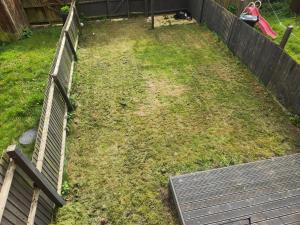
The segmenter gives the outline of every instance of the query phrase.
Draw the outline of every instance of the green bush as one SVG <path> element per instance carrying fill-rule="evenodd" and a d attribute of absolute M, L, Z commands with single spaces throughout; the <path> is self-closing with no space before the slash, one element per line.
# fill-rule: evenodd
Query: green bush
<path fill-rule="evenodd" d="M 230 4 L 228 7 L 228 9 L 231 13 L 236 14 L 238 9 L 236 5 L 234 4 Z"/>
<path fill-rule="evenodd" d="M 68 5 L 63 5 L 65 6 L 61 7 L 60 11 L 63 13 L 69 13 L 70 9 L 70 6 Z"/>

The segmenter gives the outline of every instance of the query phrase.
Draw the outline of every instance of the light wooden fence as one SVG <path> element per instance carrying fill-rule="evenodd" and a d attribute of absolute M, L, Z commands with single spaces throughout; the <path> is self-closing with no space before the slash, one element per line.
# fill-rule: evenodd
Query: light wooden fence
<path fill-rule="evenodd" d="M 272 41 L 256 30 L 242 21 L 219 4 L 213 0 L 190 0 L 189 7 L 192 14 L 198 22 L 202 23 L 202 22 L 206 23 L 209 28 L 217 33 L 222 40 L 226 43 L 231 51 L 240 58 L 243 63 L 247 65 L 250 69 L 259 79 L 277 98 L 282 105 L 291 112 L 296 114 L 300 114 L 300 65 L 294 60 L 282 49 Z"/>
<path fill-rule="evenodd" d="M 24 11 L 19 1 L 20 0 L 6 0 L 4 1 L 0 1 L 0 41 L 9 41 L 17 39 L 21 37 L 23 29 L 27 27 L 28 25 L 27 19 Z"/>
<path fill-rule="evenodd" d="M 66 136 L 67 114 L 72 107 L 69 101 L 69 96 L 72 80 L 73 67 L 76 59 L 76 52 L 80 24 L 76 9 L 73 3 L 66 23 L 63 28 L 59 41 L 57 50 L 50 71 L 47 87 L 45 93 L 45 97 L 34 151 L 32 161 L 29 161 L 20 151 L 17 146 L 10 146 L 2 158 L 0 164 L 0 224 L 4 225 L 19 224 L 17 225 L 28 224 L 45 225 L 50 223 L 52 219 L 53 210 L 55 206 L 61 206 L 64 202 L 61 196 L 61 190 L 63 174 L 65 142 Z"/>
<path fill-rule="evenodd" d="M 65 0 L 61 1 L 53 0 L 20 0 L 25 11 L 29 22 L 30 24 L 49 23 L 61 22 L 60 12 L 60 8 L 65 4 L 71 2 L 71 0 Z"/>

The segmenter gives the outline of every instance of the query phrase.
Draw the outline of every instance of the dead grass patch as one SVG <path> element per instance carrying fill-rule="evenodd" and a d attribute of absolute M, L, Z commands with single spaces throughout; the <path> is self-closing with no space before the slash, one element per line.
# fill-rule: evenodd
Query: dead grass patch
<path fill-rule="evenodd" d="M 135 112 L 136 115 L 141 116 L 146 116 L 150 114 L 159 114 L 163 110 L 167 110 L 168 106 L 160 100 L 163 97 L 178 97 L 188 90 L 188 88 L 183 85 L 179 85 L 171 84 L 170 81 L 164 80 L 159 80 L 153 79 L 147 81 L 146 84 L 147 85 L 145 102 L 140 106 L 138 107 L 138 111 Z"/>

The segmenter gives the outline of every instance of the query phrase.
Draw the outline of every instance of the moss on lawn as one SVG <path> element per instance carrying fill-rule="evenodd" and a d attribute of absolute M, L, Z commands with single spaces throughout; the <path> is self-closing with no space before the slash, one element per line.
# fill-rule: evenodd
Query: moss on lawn
<path fill-rule="evenodd" d="M 16 143 L 21 134 L 28 129 L 37 127 L 42 107 L 45 86 L 47 81 L 48 72 L 53 59 L 56 45 L 59 37 L 60 28 L 52 28 L 34 31 L 32 37 L 22 40 L 0 46 L 0 128 L 0 154 L 11 144 Z M 32 146 L 26 149 L 26 153 L 30 156 L 32 150 Z"/>
<path fill-rule="evenodd" d="M 292 125 L 286 114 L 262 85 L 258 83 L 248 69 L 235 58 L 218 38 L 205 27 L 194 24 L 165 27 L 149 31 L 150 25 L 145 23 L 143 18 L 120 22 L 103 22 L 87 24 L 83 30 L 78 53 L 79 60 L 75 74 L 73 93 L 77 105 L 68 140 L 68 150 L 67 179 L 71 187 L 67 205 L 59 210 L 55 224 L 60 225 L 101 224 L 122 225 L 168 225 L 177 224 L 176 218 L 168 200 L 168 180 L 169 176 L 284 155 L 293 152 L 299 145 L 299 130 Z"/>

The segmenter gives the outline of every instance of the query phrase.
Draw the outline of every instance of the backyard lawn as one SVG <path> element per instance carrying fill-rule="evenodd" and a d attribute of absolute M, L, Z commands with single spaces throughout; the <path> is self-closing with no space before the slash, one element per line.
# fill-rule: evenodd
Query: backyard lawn
<path fill-rule="evenodd" d="M 42 107 L 45 87 L 51 63 L 54 56 L 55 49 L 59 36 L 60 28 L 51 28 L 47 29 L 37 30 L 33 32 L 31 37 L 6 45 L 0 45 L 0 131 L 0 155 L 10 144 L 17 143 L 19 136 L 28 129 L 37 127 Z M 28 146 L 25 150 L 29 157 L 32 151 L 32 146 Z"/>
<path fill-rule="evenodd" d="M 67 149 L 66 181 L 64 187 L 68 202 L 63 208 L 59 209 L 55 223 L 61 225 L 100 224 L 123 225 L 177 225 L 175 212 L 170 206 L 168 196 L 168 180 L 169 176 L 263 159 L 293 153 L 300 145 L 300 131 L 291 124 L 287 115 L 274 99 L 249 71 L 227 48 L 214 33 L 210 32 L 206 27 L 195 24 L 170 26 L 149 30 L 150 25 L 143 17 L 119 22 L 108 21 L 87 23 L 83 29 L 78 52 L 79 60 L 75 70 L 72 95 L 78 105 L 70 125 Z"/>
<path fill-rule="evenodd" d="M 300 16 L 295 14 L 290 11 L 289 6 L 289 0 L 282 0 L 284 1 L 279 1 L 272 4 L 272 8 L 266 1 L 264 4 L 263 11 L 263 15 L 270 23 L 273 29 L 278 33 L 278 37 L 274 41 L 279 44 L 282 38 L 287 26 L 292 25 L 294 26 L 293 34 L 290 38 L 286 46 L 286 51 L 300 64 Z"/>

